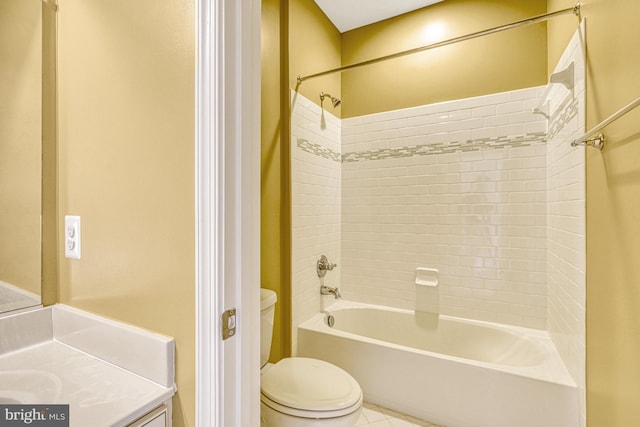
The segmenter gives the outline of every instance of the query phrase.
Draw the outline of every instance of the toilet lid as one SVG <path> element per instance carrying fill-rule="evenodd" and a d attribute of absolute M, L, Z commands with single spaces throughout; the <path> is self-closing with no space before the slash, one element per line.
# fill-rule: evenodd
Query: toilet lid
<path fill-rule="evenodd" d="M 361 402 L 362 394 L 359 384 L 348 373 L 334 365 L 315 359 L 294 357 L 282 359 L 261 376 L 261 393 L 275 403 L 294 409 L 310 411 L 333 411 L 347 409 Z"/>

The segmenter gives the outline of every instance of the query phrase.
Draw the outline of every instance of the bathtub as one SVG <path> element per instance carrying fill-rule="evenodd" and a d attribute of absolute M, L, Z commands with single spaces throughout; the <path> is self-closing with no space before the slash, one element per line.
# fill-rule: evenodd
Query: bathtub
<path fill-rule="evenodd" d="M 451 427 L 579 427 L 579 408 L 577 387 L 561 360 L 547 333 L 543 331 L 464 319 L 342 301 L 298 326 L 298 356 L 313 357 L 328 361 L 346 370 L 361 384 L 366 401 L 410 415 Z M 327 315 L 333 316 L 334 326 L 328 327 Z"/>

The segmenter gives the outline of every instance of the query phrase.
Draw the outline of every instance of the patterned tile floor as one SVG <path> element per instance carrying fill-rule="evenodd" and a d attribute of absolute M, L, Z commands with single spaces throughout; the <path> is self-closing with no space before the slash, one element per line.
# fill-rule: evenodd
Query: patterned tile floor
<path fill-rule="evenodd" d="M 445 427 L 425 421 L 365 402 L 363 408 L 360 418 L 356 424 L 356 427 Z"/>

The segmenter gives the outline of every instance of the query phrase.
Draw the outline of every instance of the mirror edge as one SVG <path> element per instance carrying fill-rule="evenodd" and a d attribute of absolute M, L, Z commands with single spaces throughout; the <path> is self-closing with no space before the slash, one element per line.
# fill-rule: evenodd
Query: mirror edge
<path fill-rule="evenodd" d="M 58 301 L 57 217 L 57 92 L 56 88 L 57 76 L 57 8 L 43 2 L 42 7 L 42 53 L 43 57 L 42 102 L 42 177 L 41 258 L 41 299 L 43 307 L 54 304 Z M 57 1 L 49 1 L 57 7 Z"/>

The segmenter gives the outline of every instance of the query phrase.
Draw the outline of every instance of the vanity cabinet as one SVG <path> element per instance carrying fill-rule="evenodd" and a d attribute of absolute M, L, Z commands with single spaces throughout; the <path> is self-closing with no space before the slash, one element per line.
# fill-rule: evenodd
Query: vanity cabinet
<path fill-rule="evenodd" d="M 168 406 L 162 405 L 141 418 L 130 424 L 126 427 L 171 427 L 171 424 L 168 412 Z"/>

